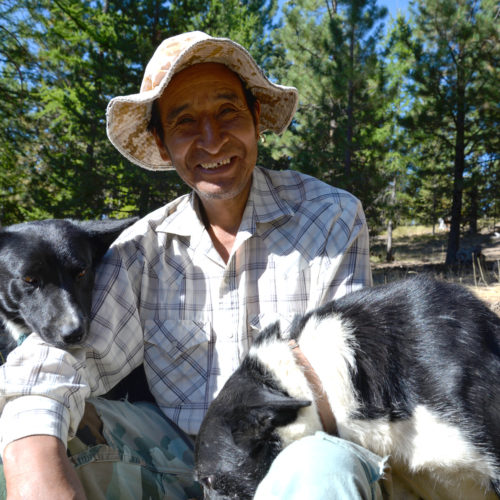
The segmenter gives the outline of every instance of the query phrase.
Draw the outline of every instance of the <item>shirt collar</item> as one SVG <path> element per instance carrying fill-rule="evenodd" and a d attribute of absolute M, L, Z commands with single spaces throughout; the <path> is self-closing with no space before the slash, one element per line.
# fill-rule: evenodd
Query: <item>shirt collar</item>
<path fill-rule="evenodd" d="M 167 213 L 165 219 L 157 226 L 157 231 L 184 236 L 191 236 L 201 234 L 205 228 L 201 218 L 198 204 L 199 202 L 194 192 L 191 193 L 180 198 L 174 210 L 172 210 L 170 214 L 167 205 Z"/>
<path fill-rule="evenodd" d="M 290 216 L 294 214 L 294 210 L 279 194 L 278 188 L 274 186 L 267 171 L 261 167 L 254 168 L 252 187 L 247 204 L 247 208 L 252 205 L 255 218 L 257 223 L 264 223 L 273 221 L 284 216 Z"/>
<path fill-rule="evenodd" d="M 240 229 L 244 231 L 254 232 L 256 223 L 267 223 L 282 217 L 293 215 L 294 209 L 283 199 L 279 195 L 278 189 L 273 184 L 269 175 L 262 167 L 256 166 L 252 176 L 252 184 Z M 205 228 L 201 217 L 198 197 L 192 192 L 179 200 L 175 212 L 167 216 L 163 222 L 157 227 L 157 231 L 186 236 L 196 237 L 201 235 Z"/>

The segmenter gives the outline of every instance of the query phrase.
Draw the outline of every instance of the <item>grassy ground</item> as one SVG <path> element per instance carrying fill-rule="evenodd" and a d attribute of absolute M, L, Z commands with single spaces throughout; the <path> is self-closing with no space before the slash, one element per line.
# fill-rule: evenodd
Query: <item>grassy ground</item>
<path fill-rule="evenodd" d="M 408 277 L 420 273 L 430 273 L 439 278 L 463 284 L 467 286 L 482 299 L 488 303 L 496 313 L 500 315 L 500 239 L 491 228 L 483 228 L 478 235 L 472 235 L 463 234 L 461 241 L 461 248 L 467 250 L 480 246 L 482 256 L 477 264 L 466 263 L 450 268 L 444 265 L 447 246 L 448 232 L 437 232 L 433 235 L 431 227 L 418 226 L 404 227 L 395 228 L 393 235 L 394 261 L 390 262 L 385 262 L 386 250 L 386 234 L 374 237 L 371 243 L 371 260 L 375 285 Z"/>

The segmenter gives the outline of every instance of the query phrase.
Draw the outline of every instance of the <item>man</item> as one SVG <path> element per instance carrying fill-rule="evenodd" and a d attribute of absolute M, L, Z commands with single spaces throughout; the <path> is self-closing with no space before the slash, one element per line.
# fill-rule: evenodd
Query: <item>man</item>
<path fill-rule="evenodd" d="M 287 325 L 294 316 L 371 282 L 367 229 L 361 205 L 352 195 L 295 172 L 272 172 L 256 166 L 258 137 L 266 129 L 280 134 L 291 122 L 298 100 L 296 89 L 270 83 L 245 49 L 232 41 L 194 32 L 164 40 L 147 66 L 140 94 L 113 98 L 108 107 L 108 137 L 122 154 L 136 164 L 152 170 L 174 169 L 193 192 L 172 202 L 142 219 L 117 240 L 100 266 L 94 290 L 93 317 L 89 337 L 82 346 L 66 351 L 46 345 L 34 334 L 13 354 L 2 369 L 0 436 L 9 498 L 141 498 L 198 498 L 201 492 L 191 479 L 192 448 L 189 436 L 196 435 L 207 407 L 247 351 L 256 332 L 277 319 Z M 297 498 L 314 485 L 314 495 L 308 498 L 334 498 L 331 492 L 348 497 L 378 495 L 382 459 L 348 443 L 322 436 L 303 443 L 298 456 L 317 451 L 322 461 L 336 456 L 340 481 L 323 475 L 312 458 L 302 478 L 298 472 L 282 494 L 275 488 L 284 478 L 273 479 L 272 471 L 263 484 L 262 499 L 272 490 L 276 498 Z M 150 388 L 158 406 L 107 401 L 98 398 L 143 361 Z M 78 428 L 88 398 L 83 427 Z"/>

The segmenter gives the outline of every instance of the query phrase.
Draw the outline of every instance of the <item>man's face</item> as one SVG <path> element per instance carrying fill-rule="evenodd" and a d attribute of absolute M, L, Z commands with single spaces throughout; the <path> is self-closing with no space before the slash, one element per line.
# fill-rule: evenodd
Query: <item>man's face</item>
<path fill-rule="evenodd" d="M 158 105 L 164 132 L 163 142 L 154 134 L 163 159 L 171 161 L 182 179 L 203 198 L 228 199 L 238 197 L 246 198 L 251 185 L 251 177 L 257 158 L 258 119 L 260 108 L 257 102 L 255 122 L 246 101 L 241 82 L 235 74 L 222 64 L 205 63 L 192 66 L 175 75 L 168 87 L 168 91 L 159 98 Z"/>

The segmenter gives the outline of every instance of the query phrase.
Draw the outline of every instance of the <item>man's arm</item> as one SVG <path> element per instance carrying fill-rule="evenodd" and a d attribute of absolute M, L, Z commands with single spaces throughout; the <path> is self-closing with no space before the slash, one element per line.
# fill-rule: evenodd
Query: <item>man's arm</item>
<path fill-rule="evenodd" d="M 370 264 L 369 235 L 365 217 L 361 203 L 351 195 L 346 192 L 343 196 L 343 208 L 339 216 L 335 218 L 326 238 L 324 250 L 322 257 L 314 268 L 314 274 L 311 281 L 316 285 L 310 289 L 309 308 L 318 307 L 329 301 L 366 286 L 370 286 L 373 284 Z"/>
<path fill-rule="evenodd" d="M 37 435 L 23 438 L 12 442 L 4 450 L 3 459 L 4 471 L 9 500 L 21 499 L 46 500 L 86 500 L 85 493 L 73 467 L 66 455 L 66 449 L 62 441 L 55 437 L 46 435 Z"/>

